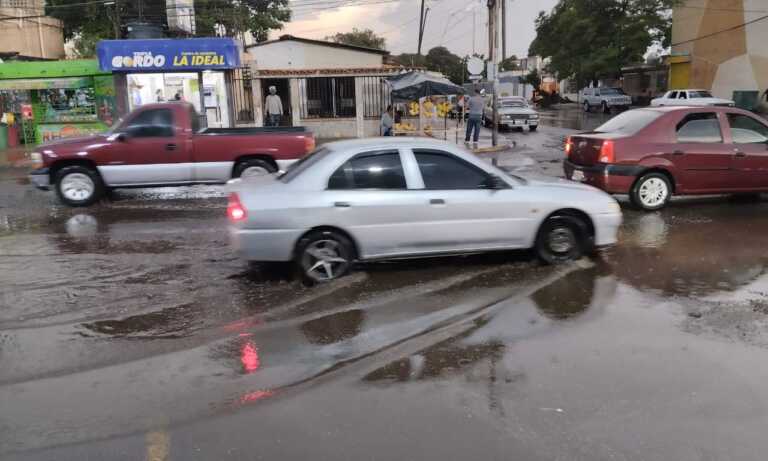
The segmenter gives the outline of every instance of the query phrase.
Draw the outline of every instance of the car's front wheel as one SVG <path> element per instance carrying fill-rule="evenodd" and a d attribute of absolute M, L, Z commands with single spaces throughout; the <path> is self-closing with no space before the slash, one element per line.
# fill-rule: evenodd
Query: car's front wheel
<path fill-rule="evenodd" d="M 583 108 L 585 113 L 591 112 L 590 111 L 590 106 L 589 102 L 585 100 L 583 104 Z"/>
<path fill-rule="evenodd" d="M 355 252 L 353 244 L 346 236 L 339 232 L 330 230 L 324 230 L 310 233 L 301 239 L 297 246 L 296 261 L 304 279 L 313 283 L 327 282 L 338 278 L 346 274 L 350 269 L 355 258 Z"/>
<path fill-rule="evenodd" d="M 603 113 L 608 114 L 610 114 L 610 106 L 606 103 L 608 102 L 603 101 L 602 104 L 602 109 Z"/>
<path fill-rule="evenodd" d="M 92 169 L 78 165 L 64 167 L 56 172 L 54 180 L 57 196 L 64 204 L 74 207 L 88 206 L 94 203 L 100 199 L 104 193 L 104 187 L 101 178 L 98 173 Z"/>
<path fill-rule="evenodd" d="M 670 200 L 672 193 L 672 186 L 667 176 L 661 173 L 653 172 L 645 175 L 636 181 L 630 192 L 630 200 L 636 206 L 646 211 L 654 211 L 663 208 Z"/>
<path fill-rule="evenodd" d="M 537 130 L 537 126 L 535 125 L 531 126 L 529 126 L 529 131 L 532 132 L 536 131 Z"/>
<path fill-rule="evenodd" d="M 539 258 L 547 264 L 556 264 L 579 259 L 584 253 L 586 245 L 584 231 L 587 226 L 575 217 L 566 216 L 562 217 L 549 217 L 542 225 L 536 238 L 535 251 Z"/>

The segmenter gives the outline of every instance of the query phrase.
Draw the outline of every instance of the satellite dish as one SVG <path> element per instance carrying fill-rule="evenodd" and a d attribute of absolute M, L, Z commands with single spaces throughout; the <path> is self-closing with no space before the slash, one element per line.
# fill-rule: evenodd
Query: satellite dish
<path fill-rule="evenodd" d="M 468 60 L 467 65 L 467 69 L 471 75 L 478 75 L 482 73 L 484 68 L 484 61 L 477 57 L 473 57 Z"/>

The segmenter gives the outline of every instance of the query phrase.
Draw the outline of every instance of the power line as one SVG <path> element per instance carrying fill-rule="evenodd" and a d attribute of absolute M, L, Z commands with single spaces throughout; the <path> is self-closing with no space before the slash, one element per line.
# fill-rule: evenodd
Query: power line
<path fill-rule="evenodd" d="M 694 42 L 724 33 L 729 32 L 740 29 L 763 20 L 768 19 L 768 14 L 760 17 L 729 28 L 701 36 L 691 39 L 671 44 L 671 46 L 676 46 L 680 45 Z"/>

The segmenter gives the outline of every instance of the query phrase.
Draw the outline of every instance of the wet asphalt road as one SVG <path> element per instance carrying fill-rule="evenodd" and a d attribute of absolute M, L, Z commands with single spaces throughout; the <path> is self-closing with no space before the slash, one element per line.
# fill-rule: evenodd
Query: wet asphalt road
<path fill-rule="evenodd" d="M 47 460 L 373 459 L 676 460 L 764 460 L 768 442 L 763 433 L 768 421 L 768 275 L 768 201 L 737 201 L 724 197 L 677 201 L 665 211 L 648 214 L 626 209 L 619 245 L 598 258 L 556 268 L 539 266 L 526 252 L 379 264 L 360 267 L 354 274 L 332 284 L 307 289 L 284 273 L 239 262 L 227 247 L 223 193 L 216 187 L 118 191 L 109 202 L 84 210 L 59 207 L 51 195 L 30 189 L 21 170 L 0 170 L 0 459 Z M 536 133 L 504 133 L 518 144 L 518 153 L 534 160 L 526 168 L 559 176 L 562 139 L 575 128 L 596 126 L 602 117 L 575 112 L 544 113 L 544 126 Z"/>

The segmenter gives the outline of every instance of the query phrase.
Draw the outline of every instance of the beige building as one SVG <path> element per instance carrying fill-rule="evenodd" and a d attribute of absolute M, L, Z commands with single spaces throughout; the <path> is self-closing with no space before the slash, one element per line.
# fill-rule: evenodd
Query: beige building
<path fill-rule="evenodd" d="M 768 86 L 768 19 L 766 15 L 768 0 L 689 0 L 675 9 L 672 36 L 672 54 L 669 58 L 670 70 L 670 88 L 693 88 L 710 89 L 717 97 L 732 98 L 734 91 L 747 90 L 764 92 Z"/>
<path fill-rule="evenodd" d="M 0 50 L 1 54 L 16 54 L 21 57 L 48 59 L 61 59 L 65 57 L 63 34 L 62 24 L 59 20 L 44 16 L 45 0 L 0 0 Z"/>

